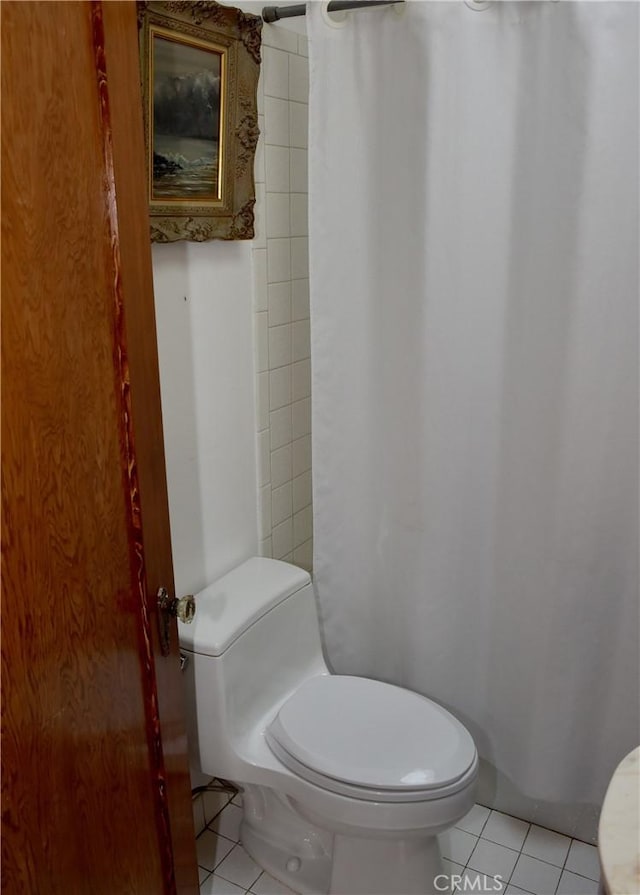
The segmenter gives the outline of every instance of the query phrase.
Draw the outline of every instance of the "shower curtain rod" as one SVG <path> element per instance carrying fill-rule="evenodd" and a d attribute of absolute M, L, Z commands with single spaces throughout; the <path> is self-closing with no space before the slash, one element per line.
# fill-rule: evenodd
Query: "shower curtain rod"
<path fill-rule="evenodd" d="M 262 11 L 262 17 L 265 22 L 272 23 L 284 18 L 304 16 L 306 13 L 306 2 L 286 7 L 268 6 L 264 7 Z M 362 3 L 357 0 L 330 0 L 327 7 L 329 12 L 358 9 L 360 8 L 387 5 L 391 5 L 401 2 L 405 0 L 362 0 Z"/>

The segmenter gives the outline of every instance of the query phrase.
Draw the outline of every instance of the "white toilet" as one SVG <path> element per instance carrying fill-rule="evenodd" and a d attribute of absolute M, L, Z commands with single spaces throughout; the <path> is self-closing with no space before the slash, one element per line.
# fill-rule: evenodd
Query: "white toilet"
<path fill-rule="evenodd" d="M 208 774 L 232 781 L 244 790 L 244 817 L 241 829 L 242 843 L 258 864 L 298 893 L 348 895 L 428 895 L 447 891 L 436 836 L 459 821 L 473 805 L 479 760 L 471 735 L 451 714 L 420 694 L 374 680 L 330 674 L 323 659 L 313 587 L 308 573 L 292 565 L 265 558 L 252 558 L 197 595 L 194 623 L 180 626 L 181 649 L 190 657 L 184 672 L 192 762 Z"/>

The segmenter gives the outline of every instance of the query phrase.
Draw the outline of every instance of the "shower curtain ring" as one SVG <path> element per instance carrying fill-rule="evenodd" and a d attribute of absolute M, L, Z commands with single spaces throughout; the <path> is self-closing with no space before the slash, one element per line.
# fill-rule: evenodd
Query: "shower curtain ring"
<path fill-rule="evenodd" d="M 493 0 L 464 0 L 465 4 L 469 8 L 475 11 L 483 11 L 487 9 L 492 4 Z"/>
<path fill-rule="evenodd" d="M 331 13 L 328 11 L 329 0 L 323 0 L 321 7 L 321 14 L 324 22 L 331 27 L 336 28 L 340 28 L 345 26 L 347 22 L 349 14 L 348 12 L 344 10 Z"/>

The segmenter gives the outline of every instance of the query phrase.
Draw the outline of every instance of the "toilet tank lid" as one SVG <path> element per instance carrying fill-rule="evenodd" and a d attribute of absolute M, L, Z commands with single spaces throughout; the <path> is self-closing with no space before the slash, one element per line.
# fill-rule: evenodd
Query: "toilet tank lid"
<path fill-rule="evenodd" d="M 285 599 L 311 582 L 310 575 L 303 569 L 281 561 L 259 557 L 253 557 L 208 586 L 196 595 L 196 612 L 192 624 L 178 623 L 179 640 L 182 647 L 192 652 L 212 656 L 220 656 L 258 619 Z"/>

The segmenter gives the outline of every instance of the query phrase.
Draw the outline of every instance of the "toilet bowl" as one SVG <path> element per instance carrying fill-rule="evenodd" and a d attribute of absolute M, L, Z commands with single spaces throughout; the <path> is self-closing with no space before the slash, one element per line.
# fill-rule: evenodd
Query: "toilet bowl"
<path fill-rule="evenodd" d="M 180 625 L 181 649 L 191 656 L 184 673 L 191 763 L 205 773 L 235 782 L 244 791 L 241 841 L 257 863 L 296 892 L 312 895 L 425 895 L 446 890 L 436 835 L 453 826 L 473 806 L 479 759 L 471 736 L 451 714 L 425 697 L 394 685 L 359 677 L 330 674 L 322 654 L 314 594 L 309 574 L 293 565 L 254 557 L 196 595 L 197 612 L 192 625 Z"/>

